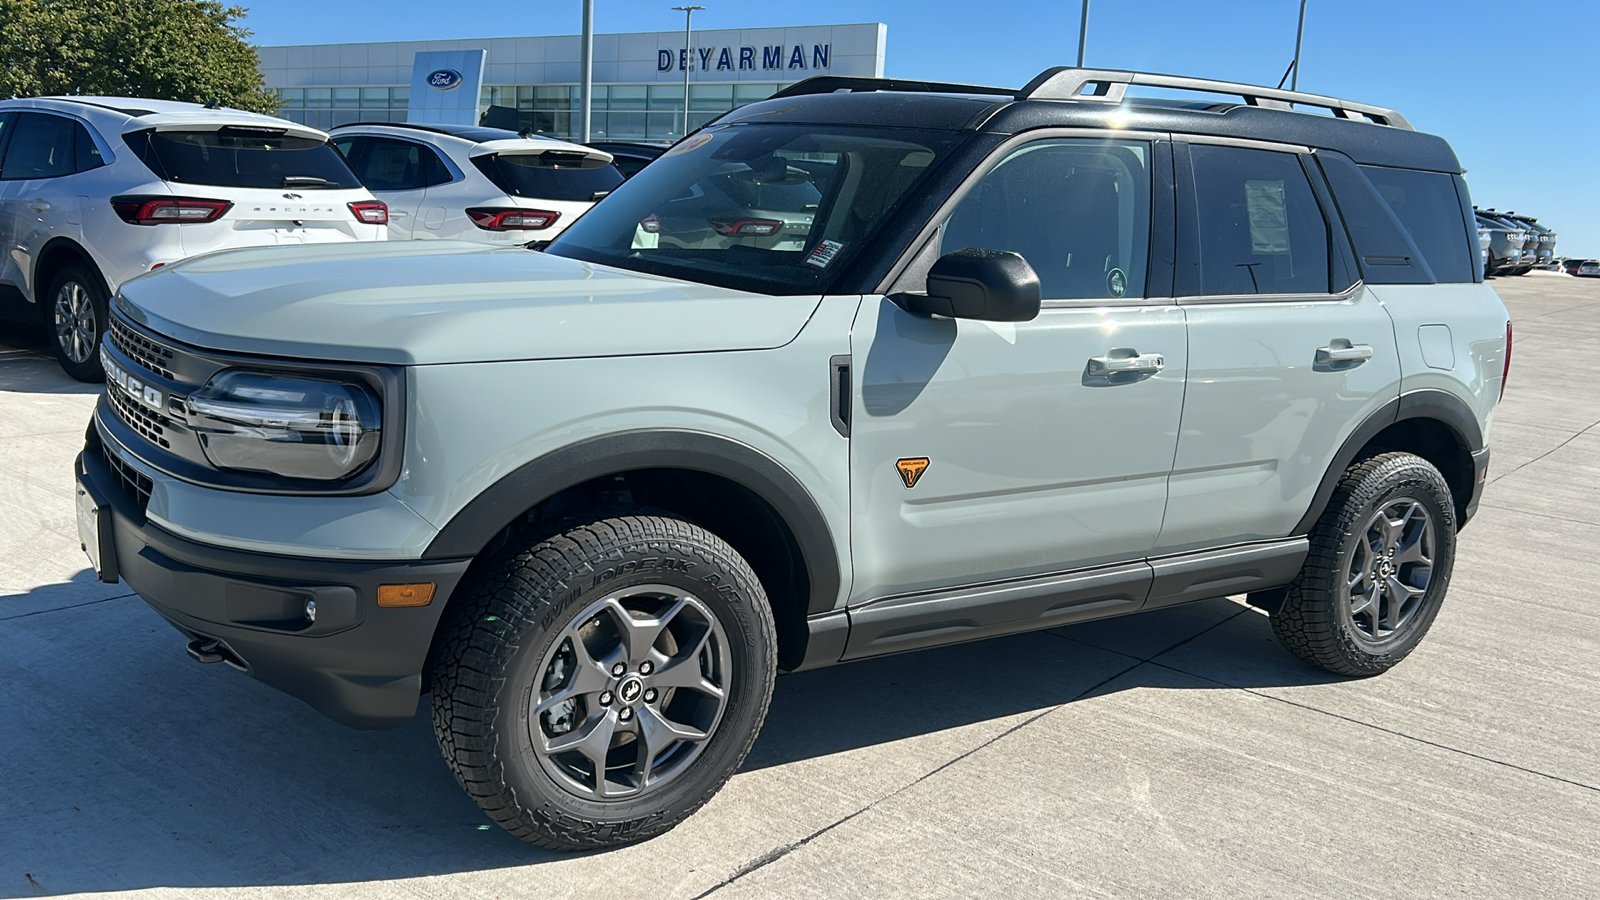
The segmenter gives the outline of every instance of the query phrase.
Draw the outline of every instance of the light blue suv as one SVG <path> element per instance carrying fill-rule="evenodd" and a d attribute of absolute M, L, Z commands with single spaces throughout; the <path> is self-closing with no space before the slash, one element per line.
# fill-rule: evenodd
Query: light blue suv
<path fill-rule="evenodd" d="M 355 727 L 392 727 L 412 717 L 424 692 L 448 766 L 491 819 L 528 841 L 554 848 L 606 847 L 661 834 L 707 801 L 741 764 L 764 718 L 776 673 L 1239 594 L 1268 611 L 1285 646 L 1307 661 L 1352 677 L 1380 673 L 1410 653 L 1441 609 L 1461 528 L 1473 513 L 1488 470 L 1490 424 L 1510 363 L 1507 309 L 1483 282 L 1471 203 L 1451 148 L 1384 108 L 1265 88 L 1128 72 L 1052 68 L 1019 91 L 935 83 L 817 78 L 729 114 L 675 146 L 540 251 L 443 242 L 244 250 L 187 260 L 123 285 L 101 355 L 110 381 L 77 464 L 80 532 L 102 580 L 124 580 L 184 635 L 196 660 L 230 664 Z M 1234 102 L 1131 99 L 1140 86 L 1234 95 Z M 804 214 L 771 215 L 773 196 L 804 197 Z"/>

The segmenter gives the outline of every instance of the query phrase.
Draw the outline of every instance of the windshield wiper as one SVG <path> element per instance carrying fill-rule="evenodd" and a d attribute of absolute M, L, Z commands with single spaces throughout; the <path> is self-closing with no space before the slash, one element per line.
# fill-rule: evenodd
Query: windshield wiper
<path fill-rule="evenodd" d="M 301 175 L 294 175 L 283 178 L 280 186 L 285 188 L 296 187 L 315 188 L 320 187 L 338 187 L 335 182 L 317 176 Z"/>
<path fill-rule="evenodd" d="M 597 202 L 607 196 L 613 191 L 610 190 L 594 191 L 589 199 L 592 202 Z"/>

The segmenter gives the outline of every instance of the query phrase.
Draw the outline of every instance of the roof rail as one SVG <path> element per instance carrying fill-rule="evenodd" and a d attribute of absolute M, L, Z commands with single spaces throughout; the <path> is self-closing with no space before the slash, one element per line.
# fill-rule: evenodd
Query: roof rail
<path fill-rule="evenodd" d="M 881 91 L 995 95 L 1015 98 L 1018 94 L 1014 89 L 1006 88 L 911 80 L 838 76 L 813 76 L 774 93 L 770 99 L 841 92 L 874 92 Z"/>
<path fill-rule="evenodd" d="M 1405 130 L 1415 130 L 1403 116 L 1391 109 L 1352 102 L 1330 97 L 1246 84 L 1139 72 L 1056 67 L 1043 71 L 1016 94 L 1017 99 L 1079 100 L 1121 103 L 1129 85 L 1136 85 L 1221 94 L 1240 97 L 1248 104 L 1265 108 L 1293 111 L 1295 104 L 1328 109 L 1338 118 L 1365 120 Z"/>

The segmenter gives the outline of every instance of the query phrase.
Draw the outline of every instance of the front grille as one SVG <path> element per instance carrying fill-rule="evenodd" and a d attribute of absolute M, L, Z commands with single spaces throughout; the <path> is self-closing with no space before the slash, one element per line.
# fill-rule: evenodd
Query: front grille
<path fill-rule="evenodd" d="M 146 439 L 164 449 L 170 449 L 171 445 L 166 435 L 165 418 L 134 401 L 118 385 L 107 383 L 105 393 L 110 405 L 122 422 Z"/>
<path fill-rule="evenodd" d="M 118 350 L 147 369 L 169 380 L 175 380 L 169 365 L 174 356 L 174 350 L 147 338 L 126 325 L 116 317 L 112 317 L 109 332 L 110 341 Z"/>
<path fill-rule="evenodd" d="M 102 454 L 111 472 L 116 475 L 122 488 L 127 495 L 136 502 L 141 513 L 147 508 L 153 486 L 152 480 L 124 462 L 108 449 L 102 446 Z"/>

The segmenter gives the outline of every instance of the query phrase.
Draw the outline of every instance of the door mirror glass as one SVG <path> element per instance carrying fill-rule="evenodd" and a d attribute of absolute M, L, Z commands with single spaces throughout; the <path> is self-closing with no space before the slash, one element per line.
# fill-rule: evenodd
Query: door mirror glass
<path fill-rule="evenodd" d="M 917 314 L 1005 322 L 1031 321 L 1039 315 L 1041 298 L 1040 281 L 1033 269 L 1022 256 L 1014 252 L 968 248 L 946 254 L 938 259 L 928 271 L 926 294 L 897 294 L 892 299 L 908 311 Z"/>

